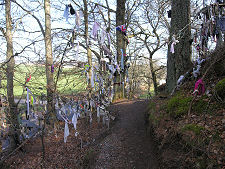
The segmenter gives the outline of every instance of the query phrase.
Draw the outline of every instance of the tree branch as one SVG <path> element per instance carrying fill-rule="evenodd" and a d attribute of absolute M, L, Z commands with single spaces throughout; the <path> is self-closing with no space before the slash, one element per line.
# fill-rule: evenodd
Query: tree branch
<path fill-rule="evenodd" d="M 26 9 L 21 6 L 20 4 L 15 1 L 12 1 L 15 3 L 23 10 L 29 14 L 37 21 L 43 35 L 45 38 L 45 32 L 43 27 L 40 21 L 36 16 Z"/>
<path fill-rule="evenodd" d="M 20 52 L 17 52 L 8 59 L 8 60 L 1 64 L 0 68 L 1 68 L 6 64 L 9 62 L 10 62 L 10 60 L 14 57 L 19 55 L 24 52 L 25 49 L 32 45 L 36 42 L 38 42 L 36 41 L 34 42 L 33 42 L 24 47 Z"/>
<path fill-rule="evenodd" d="M 4 37 L 6 38 L 6 33 L 4 29 L 5 28 L 0 27 L 0 29 Z"/>

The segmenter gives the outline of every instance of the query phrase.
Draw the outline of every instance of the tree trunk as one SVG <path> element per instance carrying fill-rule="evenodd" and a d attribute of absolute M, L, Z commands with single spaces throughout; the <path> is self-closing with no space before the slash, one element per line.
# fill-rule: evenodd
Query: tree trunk
<path fill-rule="evenodd" d="M 114 101 L 119 99 L 122 98 L 123 98 L 123 87 L 122 83 L 124 80 L 124 75 L 125 69 L 124 72 L 118 73 L 116 75 L 114 78 L 115 78 L 114 91 L 115 89 Z M 117 0 L 116 18 L 116 24 L 117 26 L 122 25 L 125 23 L 125 6 L 126 0 Z M 125 42 L 123 33 L 122 33 L 118 31 L 116 33 L 117 40 L 116 45 L 117 43 L 117 60 L 118 62 L 121 61 L 121 57 L 122 53 L 121 54 L 121 49 L 123 49 L 123 53 L 126 53 L 126 42 Z"/>
<path fill-rule="evenodd" d="M 51 71 L 51 67 L 53 64 L 52 48 L 51 31 L 51 24 L 50 5 L 50 0 L 46 0 L 44 1 L 45 13 L 45 45 L 46 63 L 46 69 L 47 87 L 47 117 L 46 121 L 49 125 L 50 124 L 54 125 L 54 123 L 56 119 L 56 115 L 54 112 L 54 89 L 53 73 Z"/>
<path fill-rule="evenodd" d="M 171 12 L 172 14 L 171 19 L 170 40 L 171 40 L 173 35 L 179 35 L 180 32 L 180 38 L 178 38 L 179 42 L 175 46 L 175 53 L 173 54 L 170 52 L 171 44 L 170 42 L 168 50 L 167 69 L 167 88 L 170 93 L 174 88 L 179 77 L 183 74 L 192 66 L 191 59 L 191 46 L 190 41 L 191 37 L 190 16 L 190 0 L 172 0 L 172 7 Z"/>
<path fill-rule="evenodd" d="M 225 41 L 225 33 L 224 36 L 221 30 L 218 30 L 217 40 L 216 45 L 216 49 L 220 48 L 223 44 Z M 220 14 L 222 15 L 222 11 L 224 10 L 220 10 Z M 225 0 L 223 0 L 223 3 L 225 3 Z M 220 7 L 221 9 L 224 7 Z M 218 15 L 217 17 L 219 17 Z"/>
<path fill-rule="evenodd" d="M 13 43 L 12 36 L 13 36 L 12 32 L 12 28 L 11 9 L 11 4 L 10 0 L 6 0 L 5 2 L 5 6 L 6 24 L 6 31 L 7 51 L 7 55 L 6 59 L 10 61 L 7 64 L 7 95 L 8 99 L 9 107 L 7 114 L 8 118 L 8 122 L 10 125 L 10 130 L 9 134 L 10 138 L 10 148 L 13 149 L 19 144 L 19 123 L 17 117 L 17 110 L 16 105 L 14 101 L 13 83 L 14 71 L 15 62 L 13 54 Z"/>
<path fill-rule="evenodd" d="M 2 72 L 0 72 L 0 88 L 2 88 Z"/>
<path fill-rule="evenodd" d="M 155 95 L 159 94 L 158 93 L 158 88 L 156 74 L 154 68 L 152 57 L 152 55 L 150 55 L 149 63 L 151 72 L 152 80 L 153 81 L 154 91 Z"/>
<path fill-rule="evenodd" d="M 92 68 L 92 59 L 91 50 L 89 46 L 89 41 L 88 26 L 88 11 L 87 0 L 83 0 L 84 6 L 84 14 L 85 30 L 85 37 L 87 49 L 87 55 L 89 68 L 88 71 L 88 83 L 89 99 L 91 98 L 92 88 L 91 84 Z"/>

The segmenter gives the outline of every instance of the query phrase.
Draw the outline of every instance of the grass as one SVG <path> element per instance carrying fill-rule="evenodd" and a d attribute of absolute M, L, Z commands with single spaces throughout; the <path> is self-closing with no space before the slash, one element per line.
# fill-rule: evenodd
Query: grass
<path fill-rule="evenodd" d="M 185 114 L 187 114 L 190 102 L 191 102 L 192 98 L 184 95 L 185 94 L 179 93 L 176 94 L 176 95 L 171 98 L 168 102 L 167 106 L 167 110 L 170 115 L 170 116 L 175 118 L 180 117 Z"/>
<path fill-rule="evenodd" d="M 194 124 L 186 124 L 181 130 L 182 132 L 187 131 L 191 131 L 195 133 L 196 135 L 200 135 L 201 131 L 205 129 L 204 127 Z"/>
<path fill-rule="evenodd" d="M 144 99 L 148 98 L 149 92 L 147 91 L 143 92 L 139 97 L 140 99 Z M 155 94 L 154 93 L 154 88 L 152 86 L 150 90 L 151 96 L 152 98 Z"/>
<path fill-rule="evenodd" d="M 30 89 L 33 94 L 36 95 L 40 96 L 41 94 L 45 94 L 46 96 L 46 86 L 47 82 L 45 72 L 45 68 L 44 66 L 36 65 L 17 65 L 15 66 L 14 81 L 14 93 L 15 97 L 19 97 L 26 94 L 26 92 L 24 92 L 25 87 L 24 86 L 26 79 L 30 75 L 31 75 L 31 79 L 27 84 L 26 86 Z M 83 75 L 81 71 L 75 68 L 63 68 L 60 74 L 58 83 L 57 84 L 57 91 L 61 94 L 66 95 L 75 94 L 79 92 L 85 91 L 86 87 L 86 79 L 85 75 Z M 7 86 L 6 81 L 6 75 L 3 75 L 2 82 L 2 88 L 0 88 L 0 94 L 6 95 L 6 90 Z M 59 70 L 55 69 L 54 76 L 54 81 L 56 81 L 57 71 Z"/>
<path fill-rule="evenodd" d="M 216 84 L 215 89 L 218 96 L 223 100 L 225 100 L 225 78 L 223 79 Z"/>
<path fill-rule="evenodd" d="M 148 110 L 152 112 L 155 112 L 156 108 L 156 103 L 155 103 L 152 101 L 150 101 L 148 105 Z"/>
<path fill-rule="evenodd" d="M 205 111 L 209 111 L 209 109 L 207 110 L 208 102 L 204 100 L 207 99 L 207 96 L 202 96 L 200 99 L 195 101 L 193 105 L 193 108 L 192 108 L 194 112 L 196 112 L 198 114 L 203 114 L 204 112 Z"/>

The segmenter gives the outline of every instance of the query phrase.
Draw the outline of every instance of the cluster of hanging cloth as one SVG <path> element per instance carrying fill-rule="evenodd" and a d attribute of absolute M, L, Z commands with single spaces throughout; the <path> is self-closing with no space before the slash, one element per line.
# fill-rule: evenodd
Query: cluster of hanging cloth
<path fill-rule="evenodd" d="M 93 89 L 99 93 L 94 97 L 89 100 L 85 98 L 78 100 L 71 100 L 67 103 L 63 103 L 59 96 L 55 100 L 55 107 L 57 118 L 65 122 L 64 133 L 64 142 L 67 143 L 67 138 L 70 134 L 68 125 L 71 124 L 73 125 L 75 131 L 74 135 L 77 137 L 79 134 L 77 127 L 77 123 L 79 118 L 85 117 L 89 118 L 89 122 L 92 123 L 92 116 L 94 111 L 96 111 L 98 122 L 102 121 L 105 125 L 109 126 L 110 119 L 114 120 L 115 118 L 110 113 L 107 108 L 112 101 L 114 93 L 111 85 L 106 90 L 104 83 L 105 83 L 104 79 L 110 79 L 113 83 L 113 78 L 117 73 L 122 74 L 120 73 L 126 70 L 125 74 L 127 78 L 126 83 L 129 80 L 128 75 L 128 71 L 129 65 L 124 65 L 124 57 L 126 55 L 121 48 L 121 60 L 118 62 L 116 54 L 114 57 L 110 50 L 111 40 L 110 32 L 107 28 L 103 28 L 100 23 L 95 21 L 93 25 L 90 38 L 98 42 L 101 48 L 104 52 L 105 57 L 110 58 L 111 62 L 110 64 L 106 59 L 102 58 L 100 63 L 103 70 L 101 70 L 97 64 L 90 66 L 88 64 L 84 65 L 84 69 L 83 73 L 85 73 L 87 78 L 87 84 L 90 80 Z M 76 26 L 72 32 L 72 37 L 70 42 L 72 47 L 76 47 L 76 57 L 79 53 L 79 46 L 80 44 L 76 32 L 80 32 L 81 18 L 83 15 L 82 10 L 75 10 L 71 4 L 67 4 L 65 8 L 63 16 L 65 17 L 66 21 L 68 21 L 70 15 L 76 17 L 75 22 Z M 35 97 L 31 91 L 27 86 L 26 88 L 27 94 L 26 101 L 27 107 L 26 114 L 28 118 L 20 121 L 24 127 L 28 127 L 32 128 L 36 130 L 41 126 L 37 126 L 38 116 L 30 107 L 37 103 Z M 125 25 L 121 25 L 115 28 L 120 32 L 127 37 Z M 107 71 L 110 73 L 107 73 L 108 77 L 103 77 L 101 71 Z M 90 69 L 92 70 L 91 79 L 89 77 L 88 71 Z M 26 79 L 26 84 L 31 80 L 31 75 Z M 51 72 L 54 73 L 54 65 L 51 65 Z M 31 134 L 25 133 L 25 137 L 29 138 Z M 120 85 L 124 87 L 124 83 L 120 81 Z M 101 30 L 100 39 L 98 35 Z M 105 42 L 107 39 L 107 45 Z"/>
<path fill-rule="evenodd" d="M 77 123 L 79 118 L 85 118 L 89 119 L 89 121 L 91 124 L 93 119 L 92 117 L 94 112 L 96 112 L 97 118 L 99 123 L 102 120 L 103 125 L 107 125 L 109 128 L 109 123 L 111 118 L 114 121 L 115 117 L 111 115 L 109 111 L 107 111 L 107 108 L 111 102 L 110 95 L 109 97 L 105 91 L 105 96 L 103 100 L 101 100 L 100 96 L 95 96 L 90 100 L 89 100 L 84 97 L 80 97 L 80 99 L 71 99 L 67 101 L 62 101 L 61 97 L 58 94 L 55 98 L 55 110 L 56 116 L 59 121 L 63 121 L 65 122 L 64 133 L 64 140 L 65 144 L 69 135 L 69 129 L 68 124 L 72 124 L 75 130 L 75 135 L 76 137 L 80 134 L 79 133 L 77 129 Z M 19 117 L 19 121 L 21 125 L 23 131 L 22 132 L 24 138 L 28 138 L 30 137 L 41 128 L 40 123 L 39 121 L 42 116 L 43 118 L 43 114 L 38 114 L 38 113 L 34 111 L 34 106 L 41 106 L 40 102 L 38 103 L 35 98 L 35 97 L 31 91 L 30 91 L 27 86 L 26 91 L 27 89 L 27 97 L 26 101 L 27 105 L 26 115 L 26 119 L 21 118 L 21 116 Z M 23 128 L 29 128 L 32 130 L 28 130 Z M 19 113 L 24 113 L 23 111 Z"/>
<path fill-rule="evenodd" d="M 212 4 L 204 8 L 198 16 L 198 19 L 202 19 L 203 17 L 203 22 L 199 31 L 195 33 L 194 38 L 194 43 L 195 41 L 197 51 L 204 52 L 201 54 L 205 54 L 205 53 L 208 49 L 208 43 L 210 36 L 212 41 L 217 42 L 224 32 L 225 34 L 225 4 L 222 4 L 218 2 L 213 4 Z M 197 44 L 197 42 L 199 38 L 199 42 Z"/>
<path fill-rule="evenodd" d="M 90 67 L 87 63 L 84 67 L 84 72 L 87 78 L 87 84 L 89 81 L 88 69 L 92 70 L 90 82 L 92 88 L 99 92 L 97 97 L 95 97 L 90 100 L 84 99 L 76 101 L 72 100 L 64 104 L 59 97 L 56 100 L 55 108 L 58 120 L 62 120 L 65 122 L 64 135 L 64 142 L 66 142 L 69 135 L 69 129 L 68 125 L 72 124 L 75 130 L 76 138 L 79 134 L 77 127 L 78 118 L 88 117 L 91 124 L 92 120 L 93 110 L 96 110 L 97 114 L 98 122 L 100 122 L 102 116 L 102 122 L 109 127 L 109 121 L 114 118 L 107 109 L 107 107 L 112 101 L 114 93 L 111 85 L 105 90 L 104 83 L 104 78 L 98 65 L 93 65 Z M 210 36 L 213 41 L 217 41 L 219 34 L 223 34 L 225 31 L 225 15 L 224 4 L 218 2 L 208 6 L 197 15 L 197 19 L 203 18 L 204 21 L 201 26 L 201 29 L 195 32 L 193 38 L 193 45 L 199 53 L 199 55 L 194 63 L 196 63 L 192 73 L 195 78 L 199 77 L 202 63 L 204 63 L 205 59 L 201 58 L 208 49 L 208 41 Z M 98 22 L 96 20 L 93 25 L 90 38 L 98 42 L 106 57 L 110 59 L 110 63 L 103 58 L 101 60 L 103 71 L 109 71 L 108 79 L 115 83 L 115 79 L 114 78 L 118 72 L 120 75 L 120 80 L 119 85 L 123 85 L 124 89 L 124 82 L 121 82 L 121 72 L 125 72 L 127 84 L 129 81 L 128 73 L 129 65 L 124 63 L 126 53 L 120 48 L 121 55 L 121 59 L 119 62 L 116 54 L 114 57 L 109 47 L 111 44 L 111 36 L 109 30 Z M 72 32 L 71 45 L 76 48 L 76 57 L 79 53 L 79 43 L 78 36 L 76 36 L 75 31 L 80 32 L 81 18 L 83 15 L 82 10 L 75 10 L 71 4 L 67 4 L 63 15 L 68 22 L 69 15 L 75 15 L 75 28 Z M 34 104 L 37 100 L 27 86 L 27 102 L 27 114 L 31 115 L 37 119 L 34 112 L 30 112 L 30 104 Z M 195 85 L 194 94 L 196 93 L 200 95 L 205 92 L 205 86 L 203 80 L 199 79 Z M 127 32 L 125 25 L 119 25 L 115 29 L 120 32 L 128 39 Z M 175 35 L 172 38 L 170 52 L 175 53 L 174 47 L 179 41 Z M 177 82 L 178 87 L 182 84 L 185 78 L 185 75 L 181 75 Z M 24 124 L 36 127 L 31 121 L 24 121 Z M 54 73 L 54 65 L 51 65 L 51 72 Z M 26 83 L 30 82 L 31 76 L 26 79 Z M 98 36 L 101 30 L 100 37 Z M 107 45 L 105 42 L 107 39 Z"/>
<path fill-rule="evenodd" d="M 99 22 L 95 21 L 92 27 L 91 36 L 87 39 L 91 38 L 95 41 L 97 41 L 105 56 L 111 60 L 111 64 L 107 63 L 107 59 L 102 58 L 101 61 L 103 65 L 102 66 L 105 72 L 105 68 L 110 71 L 110 75 L 109 78 L 111 79 L 115 76 L 116 72 L 120 74 L 120 72 L 126 70 L 125 75 L 126 73 L 126 81 L 129 82 L 128 73 L 129 63 L 128 65 L 124 65 L 124 60 L 126 55 L 123 50 L 124 49 L 120 49 L 121 51 L 121 59 L 119 62 L 117 59 L 117 55 L 113 56 L 113 55 L 109 47 L 110 47 L 111 43 L 111 36 L 109 31 L 110 31 L 107 27 L 102 25 Z M 67 4 L 65 8 L 63 17 L 64 16 L 66 20 L 67 21 L 68 21 L 69 15 L 75 15 L 76 19 L 76 26 L 78 33 L 80 28 L 81 20 L 81 16 L 83 16 L 82 11 L 75 11 L 71 4 Z M 103 77 L 102 79 L 99 74 L 97 77 L 97 73 L 99 70 L 99 66 L 94 66 L 90 67 L 89 65 L 85 65 L 85 72 L 87 76 L 87 82 L 89 77 L 88 73 L 88 69 L 92 69 L 91 85 L 94 87 L 94 82 L 102 82 Z M 72 33 L 71 44 L 73 48 L 75 44 L 77 45 L 76 50 L 76 56 L 78 56 L 79 50 L 79 43 L 80 45 L 78 38 L 75 34 L 75 30 L 74 29 Z M 127 41 L 128 44 L 129 42 L 125 25 L 120 25 L 116 27 L 116 30 L 122 33 Z M 101 13 L 101 9 L 98 5 L 99 13 Z M 105 40 L 107 40 L 107 44 L 106 45 Z"/>
<path fill-rule="evenodd" d="M 93 65 L 91 66 L 87 64 L 84 67 L 84 72 L 87 78 L 87 84 L 90 80 L 91 86 L 94 90 L 98 92 L 97 100 L 92 98 L 88 103 L 87 99 L 84 103 L 84 106 L 79 107 L 82 104 L 77 104 L 79 106 L 76 109 L 71 108 L 69 112 L 73 111 L 74 113 L 72 120 L 75 129 L 76 131 L 76 126 L 77 118 L 80 117 L 80 113 L 75 113 L 80 111 L 84 107 L 83 111 L 90 119 L 90 123 L 92 120 L 92 110 L 94 106 L 96 108 L 97 112 L 98 121 L 100 121 L 100 117 L 102 116 L 103 123 L 107 123 L 109 125 L 110 118 L 115 119 L 106 109 L 108 104 L 112 101 L 114 93 L 112 86 L 113 85 L 109 85 L 106 90 L 104 83 L 105 83 L 105 78 L 115 84 L 115 78 L 116 74 L 120 74 L 120 80 L 119 85 L 123 85 L 124 90 L 124 82 L 121 81 L 121 72 L 125 71 L 126 77 L 126 82 L 130 81 L 129 80 L 128 73 L 129 64 L 125 66 L 124 62 L 126 54 L 124 53 L 123 49 L 120 49 L 121 53 L 121 60 L 118 62 L 117 55 L 113 56 L 113 54 L 110 49 L 111 44 L 111 40 L 110 29 L 98 22 L 94 21 L 91 32 L 91 36 L 87 38 L 87 45 L 91 44 L 90 43 L 90 39 L 92 39 L 98 43 L 105 56 L 105 59 L 102 55 L 102 57 L 99 64 Z M 81 9 L 80 11 L 75 11 L 71 4 L 65 6 L 66 7 L 64 11 L 64 16 L 67 22 L 69 15 L 75 15 L 76 19 L 76 28 L 79 33 L 82 13 Z M 125 25 L 120 25 L 116 27 L 116 31 L 118 31 L 122 33 L 129 44 L 127 32 Z M 77 45 L 77 49 L 76 56 L 79 52 L 79 42 L 75 33 L 73 29 L 72 36 L 71 46 Z M 65 122 L 64 141 L 66 141 L 66 137 L 69 135 L 68 124 L 68 120 L 64 118 Z M 100 71 L 108 72 L 110 73 L 106 73 L 106 78 Z M 90 78 L 88 72 L 91 68 L 91 76 Z M 100 6 L 98 6 L 99 12 L 100 13 L 102 12 Z M 108 63 L 106 58 L 110 59 Z M 60 111 L 64 112 L 65 115 L 65 111 Z M 77 135 L 77 133 L 74 134 Z"/>
<path fill-rule="evenodd" d="M 218 0 L 216 0 L 216 2 L 206 6 L 201 11 L 197 13 L 196 17 L 193 19 L 202 20 L 203 20 L 199 30 L 198 28 L 193 36 L 193 37 L 190 41 L 195 49 L 196 52 L 191 53 L 198 56 L 194 57 L 194 65 L 193 69 L 192 74 L 195 79 L 199 77 L 200 76 L 200 72 L 202 65 L 208 58 L 205 58 L 209 49 L 208 45 L 209 39 L 210 38 L 211 38 L 211 42 L 219 43 L 220 38 L 222 38 L 225 32 L 225 5 L 222 1 Z M 205 85 L 202 79 L 199 79 L 195 84 L 195 86 L 193 94 L 201 95 L 205 93 Z M 175 54 L 175 45 L 180 42 L 176 35 L 173 35 L 171 42 L 170 52 Z M 177 85 L 174 90 L 182 85 L 185 79 L 189 74 L 189 71 L 185 74 L 180 76 L 177 82 Z M 171 15 L 171 11 L 172 10 L 168 11 L 168 16 L 170 19 Z"/>
<path fill-rule="evenodd" d="M 91 87 L 98 91 L 98 99 L 85 100 L 81 100 L 74 102 L 67 103 L 66 105 L 59 106 L 59 101 L 56 101 L 56 107 L 57 115 L 58 119 L 65 121 L 64 136 L 64 142 L 66 142 L 69 135 L 69 129 L 68 124 L 73 124 L 75 131 L 75 136 L 77 137 L 79 133 L 77 130 L 77 119 L 83 116 L 88 116 L 91 124 L 92 120 L 92 110 L 95 108 L 97 112 L 98 121 L 100 121 L 100 117 L 103 116 L 103 123 L 109 122 L 111 115 L 106 109 L 107 105 L 112 101 L 113 95 L 113 91 L 111 87 L 107 89 L 104 88 L 104 78 L 98 65 L 93 65 L 90 67 L 87 63 L 84 67 L 84 72 L 87 78 L 87 84 L 90 80 L 91 84 Z M 195 66 L 192 73 L 195 78 L 199 77 L 202 63 L 205 62 L 205 59 L 201 58 L 208 48 L 207 46 L 209 37 L 215 41 L 217 41 L 219 33 L 225 33 L 225 15 L 224 6 L 220 3 L 215 3 L 208 6 L 200 13 L 198 13 L 197 19 L 201 19 L 203 17 L 203 22 L 200 30 L 197 30 L 194 34 L 192 42 L 197 51 L 199 51 L 199 55 L 195 61 Z M 93 25 L 90 38 L 98 42 L 106 57 L 112 61 L 109 63 L 103 58 L 101 59 L 102 67 L 104 71 L 109 71 L 108 79 L 114 80 L 113 79 L 117 73 L 125 72 L 127 78 L 126 82 L 130 81 L 129 80 L 128 73 L 129 65 L 124 65 L 124 58 L 126 55 L 121 48 L 121 59 L 119 62 L 117 59 L 117 55 L 113 56 L 112 52 L 110 51 L 111 39 L 110 33 L 108 29 L 102 27 L 101 23 L 95 21 Z M 82 11 L 75 11 L 71 4 L 65 6 L 64 16 L 68 22 L 69 14 L 77 16 L 75 21 L 77 30 L 78 32 L 80 30 Z M 194 95 L 196 92 L 199 96 L 205 92 L 205 86 L 203 80 L 199 79 L 195 84 Z M 79 41 L 75 33 L 75 28 L 72 33 L 71 44 L 73 48 L 76 44 L 77 46 L 76 56 L 79 52 Z M 179 41 L 174 34 L 172 38 L 170 52 L 175 54 L 175 46 Z M 127 31 L 124 24 L 116 27 L 116 30 L 122 33 L 127 38 Z M 177 82 L 178 87 L 182 84 L 185 78 L 185 75 L 181 75 Z M 29 93 L 33 96 L 30 90 L 27 87 L 27 100 L 29 97 Z M 88 71 L 90 69 L 92 70 L 91 79 L 89 77 Z M 26 108 L 29 115 L 29 103 Z M 120 81 L 119 84 L 124 86 L 124 83 Z M 102 96 L 106 96 L 102 103 Z M 54 67 L 50 69 L 54 72 Z M 105 40 L 108 40 L 106 45 Z M 30 77 L 27 80 L 29 83 Z M 98 35 L 102 35 L 99 37 Z M 114 83 L 115 85 L 115 78 Z"/>

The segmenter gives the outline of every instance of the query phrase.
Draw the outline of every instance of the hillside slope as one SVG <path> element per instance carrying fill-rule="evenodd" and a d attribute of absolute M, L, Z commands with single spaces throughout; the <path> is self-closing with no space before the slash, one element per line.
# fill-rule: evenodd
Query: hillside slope
<path fill-rule="evenodd" d="M 182 84 L 175 91 L 172 96 L 168 94 L 167 98 L 158 96 L 151 100 L 149 104 L 149 110 L 146 117 L 149 123 L 149 129 L 154 130 L 155 138 L 158 142 L 158 148 L 160 152 L 162 162 L 160 168 L 169 168 L 173 169 L 178 168 L 193 168 L 197 169 L 214 168 L 223 168 L 225 165 L 225 145 L 224 147 L 225 139 L 225 54 L 224 47 L 217 50 L 207 57 L 201 68 L 199 78 L 194 78 L 191 73 L 188 74 Z M 203 94 L 193 93 L 196 83 L 201 78 L 206 90 Z M 204 88 L 200 85 L 196 89 L 200 90 Z"/>

